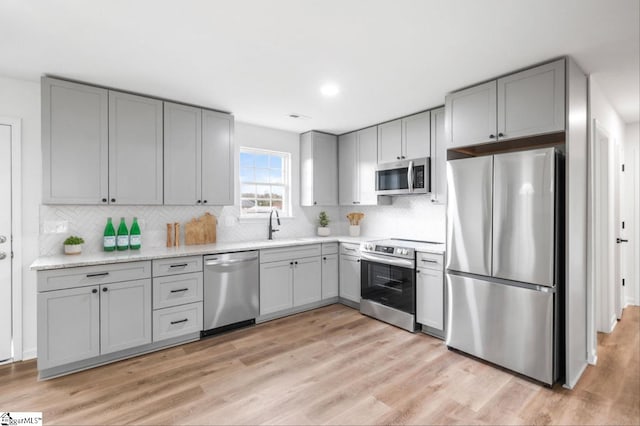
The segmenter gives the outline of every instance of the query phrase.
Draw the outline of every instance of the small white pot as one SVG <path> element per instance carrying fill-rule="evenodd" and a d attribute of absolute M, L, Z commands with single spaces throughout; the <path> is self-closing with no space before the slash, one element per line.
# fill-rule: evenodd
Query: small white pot
<path fill-rule="evenodd" d="M 360 236 L 360 225 L 350 225 L 349 228 L 349 235 L 353 237 L 357 237 Z"/>
<path fill-rule="evenodd" d="M 77 254 L 81 254 L 82 249 L 82 245 L 80 244 L 76 244 L 78 245 L 64 245 L 64 248 L 65 254 L 72 255 Z"/>
<path fill-rule="evenodd" d="M 330 228 L 328 227 L 318 227 L 317 230 L 318 237 L 319 236 L 325 237 L 330 235 Z"/>

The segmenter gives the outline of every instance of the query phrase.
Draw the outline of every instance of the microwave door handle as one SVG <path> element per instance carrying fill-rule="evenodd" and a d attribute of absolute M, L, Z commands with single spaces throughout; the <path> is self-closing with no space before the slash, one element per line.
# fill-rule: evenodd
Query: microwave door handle
<path fill-rule="evenodd" d="M 408 184 L 409 192 L 413 192 L 413 184 L 414 186 L 413 177 L 413 161 L 409 161 L 408 172 Z"/>

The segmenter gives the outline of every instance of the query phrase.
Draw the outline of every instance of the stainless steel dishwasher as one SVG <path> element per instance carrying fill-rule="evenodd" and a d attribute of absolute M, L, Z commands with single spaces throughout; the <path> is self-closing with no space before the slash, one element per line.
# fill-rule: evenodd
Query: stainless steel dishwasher
<path fill-rule="evenodd" d="M 240 252 L 204 256 L 204 327 L 203 336 L 255 323 L 255 319 L 259 314 L 259 251 L 246 251 Z"/>

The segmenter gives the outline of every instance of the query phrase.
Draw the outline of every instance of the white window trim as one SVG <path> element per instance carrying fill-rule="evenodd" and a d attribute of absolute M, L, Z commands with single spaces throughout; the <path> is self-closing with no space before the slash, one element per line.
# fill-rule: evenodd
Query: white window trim
<path fill-rule="evenodd" d="M 240 157 L 243 152 L 247 152 L 259 154 L 276 155 L 286 157 L 286 161 L 283 161 L 285 184 L 272 184 L 275 186 L 280 186 L 284 188 L 284 192 L 283 207 L 286 207 L 280 215 L 280 219 L 293 219 L 292 182 L 292 155 L 290 152 L 265 149 L 245 146 L 240 146 Z M 238 174 L 240 210 L 239 221 L 248 222 L 256 220 L 262 221 L 269 216 L 269 212 L 255 213 L 245 214 L 242 208 L 242 183 L 262 185 L 264 183 L 252 182 L 244 182 L 240 179 L 241 167 L 239 159 L 238 166 Z"/>

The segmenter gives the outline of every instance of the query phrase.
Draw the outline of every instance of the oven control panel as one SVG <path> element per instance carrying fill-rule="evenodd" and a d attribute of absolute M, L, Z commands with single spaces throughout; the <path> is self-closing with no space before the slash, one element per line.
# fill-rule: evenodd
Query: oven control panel
<path fill-rule="evenodd" d="M 415 250 L 411 248 L 407 248 L 387 245 L 378 244 L 369 242 L 361 243 L 361 250 L 374 253 L 379 253 L 391 256 L 404 258 L 413 259 L 415 255 Z"/>

